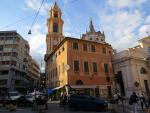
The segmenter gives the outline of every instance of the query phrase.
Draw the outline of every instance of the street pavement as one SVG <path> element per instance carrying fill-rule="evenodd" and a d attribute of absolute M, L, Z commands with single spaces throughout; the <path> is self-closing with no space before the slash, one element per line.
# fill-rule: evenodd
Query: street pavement
<path fill-rule="evenodd" d="M 53 102 L 49 102 L 48 105 L 48 110 L 44 113 L 97 113 L 99 112 L 91 111 L 69 111 L 67 108 L 65 112 L 64 110 L 61 106 L 60 108 L 58 101 L 51 101 Z M 18 107 L 16 111 L 11 111 L 11 113 L 40 113 L 36 111 L 32 111 L 32 108 L 28 107 Z M 121 104 L 119 105 L 117 105 L 116 110 L 116 112 L 114 112 L 110 110 L 105 111 L 101 112 L 98 113 L 123 113 L 123 109 L 121 108 L 123 108 Z M 132 106 L 129 106 L 126 104 L 124 105 L 125 109 L 124 113 L 132 113 Z M 4 108 L 0 108 L 0 113 L 10 113 L 10 111 L 8 111 L 8 110 Z M 136 113 L 147 113 L 147 112 L 146 110 L 142 110 L 141 111 L 140 106 L 138 106 L 138 110 L 137 110 L 138 112 Z"/>

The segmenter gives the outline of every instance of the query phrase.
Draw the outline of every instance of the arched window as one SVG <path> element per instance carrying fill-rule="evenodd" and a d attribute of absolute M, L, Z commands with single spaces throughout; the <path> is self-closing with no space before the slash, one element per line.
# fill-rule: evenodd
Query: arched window
<path fill-rule="evenodd" d="M 54 15 L 55 18 L 59 17 L 58 16 L 58 12 L 55 12 Z"/>
<path fill-rule="evenodd" d="M 81 80 L 77 80 L 75 84 L 78 85 L 83 85 L 83 82 Z"/>
<path fill-rule="evenodd" d="M 53 32 L 58 32 L 58 24 L 54 23 L 53 28 Z"/>
<path fill-rule="evenodd" d="M 146 69 L 142 67 L 140 71 L 142 75 L 143 74 L 147 74 L 147 73 Z"/>

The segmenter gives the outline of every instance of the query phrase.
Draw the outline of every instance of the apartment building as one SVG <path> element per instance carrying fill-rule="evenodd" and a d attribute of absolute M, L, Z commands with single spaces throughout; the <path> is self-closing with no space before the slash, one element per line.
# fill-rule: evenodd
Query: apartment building
<path fill-rule="evenodd" d="M 28 77 L 27 75 L 29 82 L 30 80 L 30 86 L 29 90 L 33 90 L 34 88 L 38 88 L 39 86 L 40 75 L 40 71 L 39 64 L 32 58 L 33 57 L 29 55 L 28 62 Z"/>
<path fill-rule="evenodd" d="M 1 93 L 5 93 L 9 91 L 16 90 L 20 92 L 25 93 L 28 88 L 30 87 L 30 83 L 28 78 L 29 78 L 28 74 L 29 64 L 28 66 L 29 61 L 28 60 L 30 55 L 29 54 L 30 47 L 29 46 L 28 42 L 22 38 L 23 37 L 16 32 L 18 31 L 0 31 L 0 89 Z"/>

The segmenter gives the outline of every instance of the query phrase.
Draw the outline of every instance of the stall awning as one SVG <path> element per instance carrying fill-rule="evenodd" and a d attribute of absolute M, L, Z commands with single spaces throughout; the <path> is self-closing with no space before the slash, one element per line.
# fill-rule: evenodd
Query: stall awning
<path fill-rule="evenodd" d="M 52 89 L 53 90 L 57 90 L 65 86 L 60 86 Z"/>
<path fill-rule="evenodd" d="M 94 85 L 70 85 L 71 88 L 75 88 L 79 89 L 77 88 L 81 89 L 84 88 L 82 89 L 87 88 L 85 89 L 90 88 L 96 88 L 98 86 Z"/>

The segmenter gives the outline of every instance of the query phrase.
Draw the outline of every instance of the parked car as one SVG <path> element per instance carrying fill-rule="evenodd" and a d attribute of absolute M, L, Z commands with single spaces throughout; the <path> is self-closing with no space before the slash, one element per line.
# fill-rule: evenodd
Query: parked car
<path fill-rule="evenodd" d="M 73 94 L 69 96 L 68 99 L 68 106 L 70 109 L 79 110 L 77 109 L 82 110 L 97 110 L 95 111 L 103 110 L 107 109 L 108 105 L 106 101 L 103 99 L 97 98 L 87 95 L 75 94 Z"/>
<path fill-rule="evenodd" d="M 26 95 L 25 97 L 27 98 L 25 99 L 31 102 L 33 102 L 35 99 L 35 97 L 31 95 Z"/>
<path fill-rule="evenodd" d="M 16 91 L 11 91 L 13 92 L 8 92 L 8 98 L 11 100 L 18 100 L 16 99 L 20 98 L 21 95 Z"/>
<path fill-rule="evenodd" d="M 31 100 L 29 100 L 28 96 L 20 96 L 17 100 L 17 105 L 20 106 L 32 106 L 33 105 L 33 101 Z"/>

